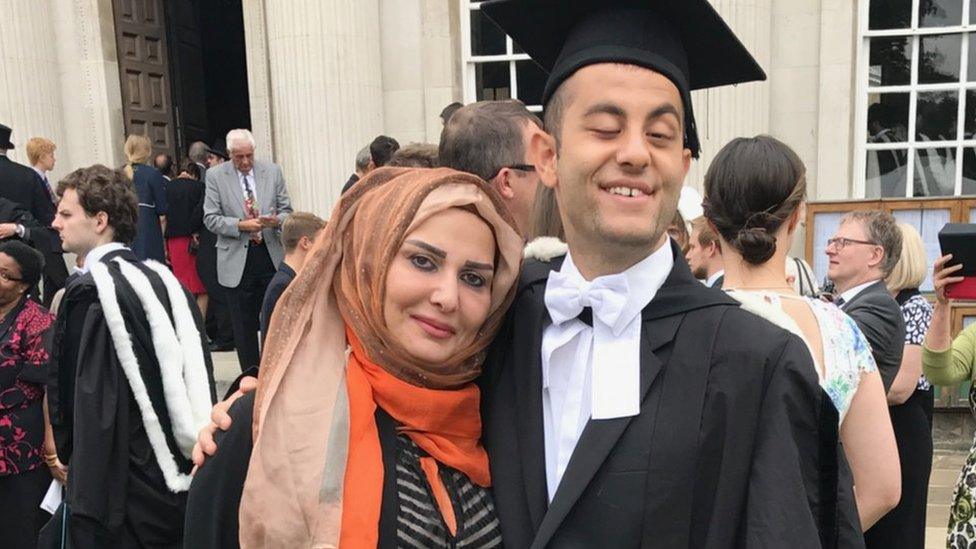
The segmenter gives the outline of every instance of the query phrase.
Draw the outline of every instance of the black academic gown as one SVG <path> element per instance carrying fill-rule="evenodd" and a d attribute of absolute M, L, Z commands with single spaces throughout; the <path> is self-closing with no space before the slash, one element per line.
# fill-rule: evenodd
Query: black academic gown
<path fill-rule="evenodd" d="M 59 455 L 71 472 L 64 499 L 69 511 L 68 526 L 69 546 L 74 548 L 133 547 L 180 547 L 182 542 L 186 493 L 173 493 L 168 489 L 145 430 L 141 413 L 116 354 L 92 275 L 88 272 L 69 282 L 56 323 L 53 365 L 48 383 L 49 408 Z M 163 393 L 162 383 L 146 315 L 137 297 L 112 260 L 118 257 L 130 262 L 145 273 L 167 312 L 172 308 L 159 276 L 137 261 L 130 249 L 108 253 L 103 259 L 116 285 L 119 303 L 151 402 L 166 436 L 166 442 L 182 474 L 191 471 L 192 463 L 183 457 L 175 443 Z M 58 547 L 61 531 L 53 519 L 41 534 L 42 547 Z M 210 383 L 211 400 L 215 400 L 212 366 L 205 342 L 201 339 Z M 202 333 L 202 323 L 192 295 L 185 294 L 198 328 Z"/>
<path fill-rule="evenodd" d="M 636 417 L 588 421 L 552 502 L 548 502 L 545 467 L 540 345 L 544 328 L 550 323 L 543 296 L 549 271 L 561 267 L 562 256 L 549 263 L 530 261 L 524 265 L 520 288 L 505 325 L 490 350 L 483 379 L 483 440 L 489 454 L 494 493 L 506 547 L 826 547 L 837 546 L 837 466 L 838 462 L 837 413 L 820 387 L 810 354 L 799 338 L 737 307 L 733 299 L 696 281 L 675 247 L 675 263 L 669 277 L 642 314 L 641 409 Z"/>

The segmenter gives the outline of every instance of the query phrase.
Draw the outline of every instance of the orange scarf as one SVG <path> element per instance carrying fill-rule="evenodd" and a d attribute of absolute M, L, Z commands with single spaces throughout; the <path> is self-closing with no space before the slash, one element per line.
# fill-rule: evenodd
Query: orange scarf
<path fill-rule="evenodd" d="M 491 486 L 487 454 L 481 444 L 480 389 L 472 383 L 455 390 L 435 390 L 419 387 L 402 381 L 368 359 L 357 337 L 348 327 L 346 333 L 352 350 L 347 365 L 347 383 L 350 411 L 350 441 L 344 481 L 340 548 L 373 548 L 377 546 L 384 474 L 380 441 L 374 414 L 378 405 L 396 421 L 398 433 L 403 433 L 432 457 L 421 457 L 421 465 L 444 520 L 453 535 L 457 529 L 456 515 L 439 474 L 437 464 L 442 463 L 462 472 L 474 483 L 483 487 Z"/>

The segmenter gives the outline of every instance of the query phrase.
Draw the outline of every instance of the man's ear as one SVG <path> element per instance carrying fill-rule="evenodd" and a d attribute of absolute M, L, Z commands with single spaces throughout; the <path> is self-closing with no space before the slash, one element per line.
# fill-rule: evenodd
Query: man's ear
<path fill-rule="evenodd" d="M 879 246 L 874 246 L 872 252 L 871 258 L 869 259 L 868 263 L 870 267 L 879 267 L 884 260 L 885 256 L 887 252 L 883 247 Z"/>
<path fill-rule="evenodd" d="M 554 136 L 540 130 L 534 133 L 531 138 L 529 146 L 529 150 L 530 158 L 534 159 L 537 172 L 543 185 L 555 189 L 558 185 L 558 179 L 556 167 L 558 156 L 557 144 Z"/>
<path fill-rule="evenodd" d="M 515 196 L 511 181 L 510 179 L 512 170 L 508 168 L 502 168 L 489 182 L 496 188 L 503 198 L 507 199 L 511 199 Z"/>
<path fill-rule="evenodd" d="M 104 233 L 109 227 L 109 218 L 107 213 L 103 211 L 95 213 L 96 226 L 95 227 L 96 233 L 100 235 Z"/>
<path fill-rule="evenodd" d="M 303 236 L 300 240 L 299 245 L 304 252 L 310 250 L 314 242 L 311 238 L 307 236 Z"/>

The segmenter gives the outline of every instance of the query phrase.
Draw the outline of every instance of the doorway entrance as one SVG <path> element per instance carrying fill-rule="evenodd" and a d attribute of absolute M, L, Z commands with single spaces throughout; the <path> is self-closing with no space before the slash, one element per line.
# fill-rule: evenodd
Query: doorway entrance
<path fill-rule="evenodd" d="M 198 140 L 220 147 L 229 129 L 250 127 L 242 0 L 113 0 L 126 134 L 140 133 L 150 137 L 155 153 L 170 154 L 178 165 L 185 157 L 190 144 Z"/>

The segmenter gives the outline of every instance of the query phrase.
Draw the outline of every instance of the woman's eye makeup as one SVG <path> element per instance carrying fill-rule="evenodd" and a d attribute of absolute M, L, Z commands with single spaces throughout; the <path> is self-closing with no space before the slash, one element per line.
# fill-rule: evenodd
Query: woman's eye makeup
<path fill-rule="evenodd" d="M 461 280 L 465 283 L 472 287 L 477 288 L 483 287 L 487 285 L 487 279 L 482 275 L 472 272 L 461 273 Z"/>
<path fill-rule="evenodd" d="M 415 254 L 410 257 L 411 263 L 416 267 L 421 270 L 426 271 L 432 271 L 436 269 L 436 265 L 431 258 L 421 254 Z"/>

